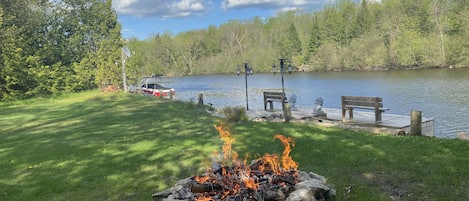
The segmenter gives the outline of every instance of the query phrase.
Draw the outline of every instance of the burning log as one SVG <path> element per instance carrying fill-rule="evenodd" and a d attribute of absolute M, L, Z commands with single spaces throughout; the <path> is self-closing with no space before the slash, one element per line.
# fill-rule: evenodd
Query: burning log
<path fill-rule="evenodd" d="M 223 190 L 223 186 L 219 184 L 208 184 L 192 183 L 190 186 L 190 191 L 193 193 L 197 193 L 214 192 L 221 191 Z"/>
<path fill-rule="evenodd" d="M 223 189 L 223 185 L 212 185 L 212 186 L 195 182 L 194 177 L 181 180 L 177 183 L 175 187 L 166 190 L 162 192 L 153 194 L 153 199 L 156 201 L 183 201 L 206 200 L 240 201 L 244 200 L 283 201 L 301 201 L 305 200 L 320 201 L 326 201 L 333 200 L 336 194 L 335 189 L 331 188 L 326 182 L 325 178 L 317 174 L 311 172 L 309 173 L 301 171 L 298 171 L 298 180 L 296 184 L 283 186 L 279 184 L 265 183 L 267 184 L 259 184 L 260 188 L 256 191 L 248 188 L 244 188 L 238 191 L 238 193 L 227 196 L 216 192 L 221 192 L 220 189 Z"/>
<path fill-rule="evenodd" d="M 253 200 L 254 201 L 301 201 L 305 200 L 318 201 L 326 201 L 335 196 L 335 190 L 329 187 L 326 183 L 325 178 L 314 173 L 306 173 L 297 170 L 298 164 L 290 158 L 291 146 L 295 146 L 293 139 L 278 135 L 274 136 L 284 144 L 285 149 L 281 158 L 274 154 L 265 154 L 262 158 L 252 161 L 250 165 L 246 165 L 245 162 L 237 160 L 237 154 L 231 152 L 231 145 L 233 141 L 230 137 L 230 133 L 222 128 L 217 127 L 221 137 L 225 143 L 222 148 L 224 160 L 232 158 L 232 166 L 225 166 L 221 164 L 214 164 L 210 170 L 202 175 L 196 176 L 180 181 L 175 187 L 153 195 L 154 200 L 173 201 L 237 201 Z"/>

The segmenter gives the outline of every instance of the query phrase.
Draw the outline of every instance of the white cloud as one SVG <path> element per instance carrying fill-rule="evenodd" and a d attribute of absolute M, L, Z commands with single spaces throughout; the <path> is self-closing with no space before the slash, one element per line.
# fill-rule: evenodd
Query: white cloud
<path fill-rule="evenodd" d="M 205 7 L 203 3 L 196 0 L 181 0 L 183 1 L 175 2 L 171 5 L 173 9 L 178 10 L 184 10 L 191 11 L 189 10 L 196 11 L 201 11 L 205 10 Z"/>
<path fill-rule="evenodd" d="M 199 13 L 203 13 L 207 11 L 211 5 L 211 0 L 146 0 L 113 0 L 113 7 L 119 15 L 128 15 L 145 16 L 170 17 L 176 17 L 192 15 Z"/>
<path fill-rule="evenodd" d="M 316 7 L 319 6 L 317 5 L 322 6 L 331 1 L 332 0 L 223 0 L 222 5 L 223 9 L 232 9 L 252 7 L 254 6 L 259 8 L 284 10 L 286 8 L 306 8 L 314 6 Z"/>
<path fill-rule="evenodd" d="M 326 4 L 335 0 L 113 0 L 113 7 L 119 15 L 148 16 L 154 16 L 163 18 L 191 16 L 209 12 L 215 4 L 221 8 L 226 9 L 238 9 L 255 7 L 261 9 L 284 10 L 288 10 L 302 8 L 308 10 L 312 10 L 317 8 L 321 8 Z M 213 3 L 215 2 L 220 2 L 222 3 Z"/>

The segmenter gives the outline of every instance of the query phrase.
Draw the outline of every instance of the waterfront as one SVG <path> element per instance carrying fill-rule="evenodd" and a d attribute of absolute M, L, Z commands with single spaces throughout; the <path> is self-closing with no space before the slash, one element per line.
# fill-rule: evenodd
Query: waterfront
<path fill-rule="evenodd" d="M 469 69 L 433 69 L 429 70 L 405 70 L 366 72 L 361 71 L 345 72 L 296 72 L 284 74 L 285 90 L 288 98 L 294 93 L 297 97 L 297 105 L 302 106 L 313 107 L 315 98 L 322 97 L 324 101 L 324 107 L 331 108 L 341 108 L 340 96 L 345 95 L 368 96 L 375 96 L 382 97 L 384 106 L 391 109 L 385 113 L 392 114 L 409 115 L 411 110 L 421 110 L 425 118 L 435 118 L 435 136 L 453 138 L 460 132 L 469 133 L 469 108 L 467 104 L 469 97 Z M 245 88 L 245 77 L 242 73 L 239 77 L 235 74 L 228 74 L 224 75 L 212 75 L 181 77 L 171 77 L 161 78 L 163 83 L 176 89 L 176 100 L 196 101 L 199 94 L 203 93 L 205 103 L 212 103 L 217 109 L 229 106 L 239 106 L 246 107 Z M 262 91 L 282 91 L 281 74 L 255 73 L 248 77 L 248 97 L 249 109 L 256 110 L 264 109 Z"/>

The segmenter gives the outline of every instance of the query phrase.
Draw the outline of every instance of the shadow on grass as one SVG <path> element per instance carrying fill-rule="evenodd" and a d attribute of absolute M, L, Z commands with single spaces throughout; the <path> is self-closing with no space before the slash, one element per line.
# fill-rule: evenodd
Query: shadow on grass
<path fill-rule="evenodd" d="M 151 200 L 151 194 L 172 186 L 176 181 L 201 172 L 209 165 L 208 161 L 214 151 L 219 151 L 222 143 L 213 127 L 218 120 L 192 104 L 124 94 L 104 94 L 97 92 L 88 92 L 55 99 L 47 99 L 0 105 L 0 172 L 0 200 Z M 276 133 L 295 138 L 296 145 L 290 154 L 298 162 L 302 171 L 313 171 L 326 177 L 337 190 L 338 200 L 392 200 L 438 200 L 469 200 L 469 173 L 466 169 L 469 162 L 469 143 L 450 139 L 384 136 L 301 124 L 240 122 L 230 126 L 234 140 L 233 148 L 241 157 L 248 155 L 251 160 L 267 153 L 282 154 L 283 145 L 273 137 Z"/>
<path fill-rule="evenodd" d="M 200 172 L 209 157 L 221 144 L 213 127 L 214 119 L 205 112 L 189 104 L 129 95 L 109 94 L 91 94 L 88 98 L 71 97 L 82 100 L 59 103 L 51 99 L 49 104 L 41 101 L 21 107 L 4 107 L 0 109 L 2 114 L 11 114 L 11 117 L 0 118 L 0 124 L 5 124 L 1 130 L 0 158 L 4 161 L 0 166 L 3 173 L 0 177 L 0 200 L 102 200 L 106 199 L 117 200 L 125 199 L 134 200 L 148 200 L 153 193 L 173 185 L 177 180 Z M 11 120 L 17 121 L 12 125 Z"/>

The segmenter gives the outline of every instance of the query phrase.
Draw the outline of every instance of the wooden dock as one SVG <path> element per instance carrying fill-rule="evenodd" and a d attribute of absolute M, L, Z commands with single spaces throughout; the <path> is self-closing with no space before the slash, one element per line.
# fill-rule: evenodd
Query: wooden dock
<path fill-rule="evenodd" d="M 297 107 L 297 110 L 291 112 L 293 121 L 306 121 L 323 124 L 324 125 L 341 127 L 360 130 L 367 130 L 372 132 L 396 134 L 404 132 L 408 134 L 410 131 L 410 126 L 411 120 L 410 116 L 383 113 L 382 119 L 382 123 L 375 124 L 375 116 L 374 112 L 354 111 L 354 118 L 351 122 L 350 120 L 342 123 L 341 109 L 327 108 L 323 108 L 323 110 L 326 114 L 326 118 L 317 118 L 312 116 L 313 108 L 309 107 Z M 252 120 L 258 121 L 267 120 L 278 120 L 283 119 L 283 110 L 248 110 L 247 113 L 248 117 Z M 430 118 L 422 118 L 422 135 L 434 137 L 434 119 Z"/>

